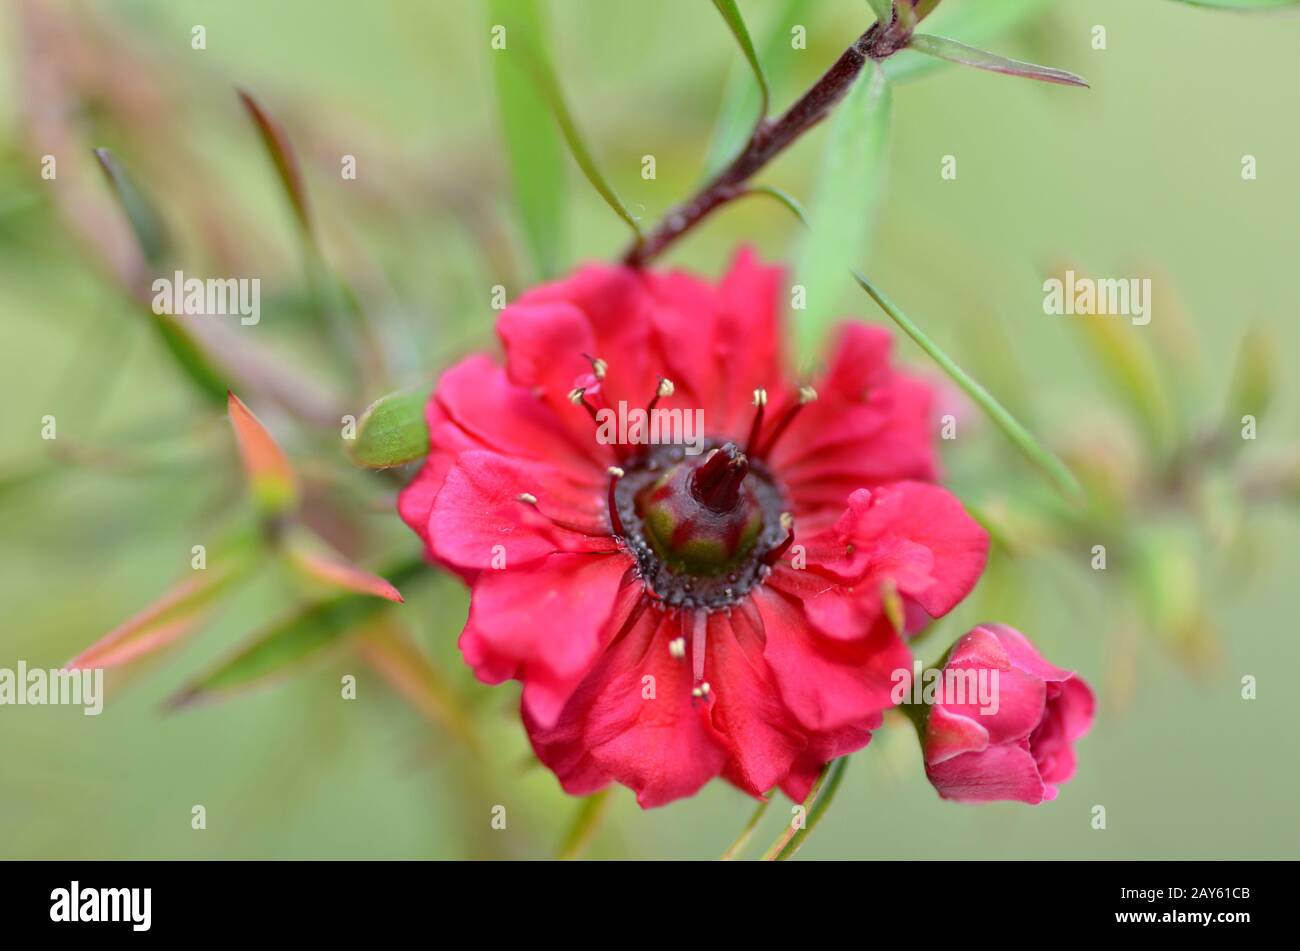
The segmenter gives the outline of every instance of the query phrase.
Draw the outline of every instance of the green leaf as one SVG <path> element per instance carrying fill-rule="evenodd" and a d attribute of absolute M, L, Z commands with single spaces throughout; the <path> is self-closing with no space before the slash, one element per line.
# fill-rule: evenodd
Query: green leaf
<path fill-rule="evenodd" d="M 566 192 L 564 148 L 556 126 L 547 115 L 546 102 L 536 84 L 533 72 L 524 58 L 528 55 L 540 62 L 550 62 L 545 28 L 534 0 L 491 0 L 487 8 L 490 25 L 506 27 L 506 49 L 490 51 L 497 97 L 519 224 L 540 278 L 552 277 L 562 269 L 566 258 Z"/>
<path fill-rule="evenodd" d="M 1247 329 L 1240 342 L 1226 400 L 1229 428 L 1236 429 L 1241 425 L 1241 419 L 1245 414 L 1261 419 L 1277 392 L 1277 382 L 1283 375 L 1279 373 L 1280 355 L 1287 350 L 1272 328 L 1254 322 Z"/>
<path fill-rule="evenodd" d="M 942 4 L 927 25 L 931 29 L 969 44 L 980 46 L 990 43 L 1032 17 L 1046 10 L 1053 0 L 972 0 L 954 3 Z M 941 67 L 943 60 L 904 49 L 887 59 L 883 67 L 887 75 L 894 83 L 916 79 Z"/>
<path fill-rule="evenodd" d="M 864 258 L 876 210 L 883 189 L 890 115 L 890 93 L 883 73 L 875 63 L 867 63 L 835 116 L 826 149 L 818 186 L 807 215 L 811 230 L 804 239 L 796 271 L 798 283 L 806 287 L 806 309 L 797 314 L 795 329 L 799 353 L 805 360 L 816 351 L 849 285 L 846 275 L 854 264 Z"/>
<path fill-rule="evenodd" d="M 64 665 L 69 669 L 105 668 L 119 666 L 156 652 L 196 631 L 218 607 L 218 602 L 235 581 L 245 576 L 256 563 L 253 547 L 246 538 L 214 550 L 209 566 L 178 583 L 151 604 L 119 625 Z"/>
<path fill-rule="evenodd" d="M 291 531 L 283 546 L 290 565 L 311 581 L 337 591 L 366 594 L 402 604 L 404 599 L 398 590 L 384 578 L 359 568 L 308 529 L 300 528 Z"/>
<path fill-rule="evenodd" d="M 642 237 L 640 225 L 618 196 L 600 169 L 591 151 L 576 124 L 565 100 L 556 75 L 549 61 L 535 54 L 534 50 L 526 47 L 522 52 L 532 71 L 537 86 L 551 113 L 574 159 L 587 179 L 609 206 L 629 227 L 638 240 Z"/>
<path fill-rule="evenodd" d="M 972 378 L 952 360 L 901 311 L 898 307 L 859 272 L 854 271 L 854 277 L 858 283 L 899 327 L 930 356 L 951 379 L 984 411 L 1023 454 L 1049 476 L 1063 494 L 1072 501 L 1080 500 L 1083 494 L 1079 482 L 1064 463 L 1037 439 L 981 385 Z"/>
<path fill-rule="evenodd" d="M 793 822 L 763 856 L 763 861 L 783 861 L 792 858 L 802 846 L 807 837 L 820 821 L 834 797 L 842 780 L 849 757 L 841 757 L 826 764 L 811 788 L 803 804 L 805 812 L 803 824 L 796 828 Z"/>
<path fill-rule="evenodd" d="M 156 270 L 162 266 L 168 253 L 169 243 L 162 220 L 154 205 L 130 177 L 108 149 L 96 148 L 95 155 L 127 219 L 137 245 L 148 268 Z M 225 405 L 228 387 L 225 376 L 206 355 L 197 340 L 180 322 L 181 316 L 163 315 L 150 315 L 151 325 L 179 367 L 204 396 L 214 403 Z"/>
<path fill-rule="evenodd" d="M 355 440 L 347 441 L 348 454 L 356 464 L 368 468 L 385 468 L 400 465 L 427 456 L 429 444 L 429 434 L 424 411 L 429 396 L 422 390 L 405 390 L 382 397 L 367 408 L 358 423 Z"/>
<path fill-rule="evenodd" d="M 893 18 L 893 0 L 866 0 L 876 16 L 882 23 L 888 23 Z"/>
<path fill-rule="evenodd" d="M 791 195 L 778 187 L 767 185 L 755 185 L 746 189 L 745 195 L 765 195 L 777 201 L 787 208 L 805 227 L 809 226 L 807 214 L 800 203 Z"/>
<path fill-rule="evenodd" d="M 759 89 L 760 101 L 759 118 L 765 117 L 769 110 L 770 94 L 768 84 L 748 31 L 734 0 L 712 0 L 715 6 L 726 22 L 735 37 L 752 69 Z"/>
<path fill-rule="evenodd" d="M 153 326 L 173 359 L 206 398 L 218 405 L 225 405 L 229 388 L 227 379 L 202 350 L 200 343 L 179 323 L 181 317 L 161 315 L 153 318 Z"/>
<path fill-rule="evenodd" d="M 287 136 L 280 125 L 263 109 L 258 101 L 247 91 L 239 89 L 237 94 L 256 127 L 288 199 L 296 221 L 304 238 L 311 243 L 315 241 L 307 197 L 298 161 Z"/>
<path fill-rule="evenodd" d="M 908 44 L 910 49 L 953 62 L 995 72 L 1059 84 L 1087 87 L 1087 82 L 1080 77 L 1067 71 L 1017 61 L 943 37 L 923 34 L 914 34 Z"/>
<path fill-rule="evenodd" d="M 1148 333 L 1143 326 L 1134 326 L 1128 321 L 1105 316 L 1081 315 L 1072 321 L 1087 342 L 1101 370 L 1109 379 L 1118 396 L 1126 402 L 1143 429 L 1149 446 L 1162 453 L 1178 435 L 1178 424 L 1171 394 L 1148 340 Z M 1070 294 L 1078 267 L 1062 268 L 1056 276 L 1064 293 Z"/>
<path fill-rule="evenodd" d="M 228 396 L 228 410 L 247 480 L 259 512 L 269 520 L 291 512 L 300 502 L 300 490 L 297 475 L 284 452 L 264 425 L 232 391 Z"/>
<path fill-rule="evenodd" d="M 729 80 L 705 164 L 705 176 L 711 178 L 733 159 L 747 141 L 754 127 L 754 116 L 760 113 L 759 92 L 751 81 L 736 72 Z M 757 54 L 758 61 L 766 66 L 765 73 L 770 90 L 786 75 L 796 59 L 790 43 L 790 30 L 792 26 L 805 20 L 811 0 L 787 0 Z"/>
<path fill-rule="evenodd" d="M 170 245 L 170 240 L 161 216 L 152 203 L 136 185 L 107 148 L 95 148 L 94 153 L 127 218 L 138 246 L 145 260 L 152 269 L 159 269 L 165 261 Z"/>
<path fill-rule="evenodd" d="M 303 661 L 336 643 L 368 621 L 380 610 L 391 605 L 388 601 L 367 595 L 349 594 L 318 603 L 296 613 L 260 634 L 228 660 L 194 681 L 168 702 L 168 706 L 175 708 L 220 697 L 235 691 L 260 685 L 295 668 Z M 382 573 L 396 586 L 416 576 L 425 566 L 420 558 L 393 567 Z"/>

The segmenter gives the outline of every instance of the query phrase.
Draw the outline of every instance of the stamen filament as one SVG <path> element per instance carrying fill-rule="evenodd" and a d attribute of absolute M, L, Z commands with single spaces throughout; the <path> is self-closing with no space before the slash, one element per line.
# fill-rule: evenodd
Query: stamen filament
<path fill-rule="evenodd" d="M 692 658 L 694 681 L 702 687 L 707 687 L 703 682 L 705 662 L 707 619 L 707 613 L 703 611 L 694 611 L 693 616 Z"/>
<path fill-rule="evenodd" d="M 622 468 L 615 466 L 610 466 L 607 471 L 611 477 L 608 492 L 608 506 L 612 533 L 621 538 L 627 537 L 619 514 L 616 496 L 616 488 L 619 480 L 626 474 Z"/>
<path fill-rule="evenodd" d="M 800 386 L 798 402 L 788 407 L 757 455 L 763 457 L 770 454 L 779 439 L 794 420 L 803 406 L 816 400 L 818 396 L 817 391 L 810 386 Z"/>
<path fill-rule="evenodd" d="M 746 445 L 746 453 L 752 455 L 756 454 L 758 449 L 758 442 L 763 422 L 767 396 L 766 390 L 761 387 L 753 391 L 753 405 L 757 408 L 751 426 Z"/>
<path fill-rule="evenodd" d="M 781 543 L 766 554 L 763 558 L 764 563 L 770 566 L 774 566 L 789 549 L 795 540 L 794 521 L 791 513 L 781 513 L 781 523 L 787 532 L 787 536 Z"/>
<path fill-rule="evenodd" d="M 672 396 L 675 391 L 675 386 L 672 381 L 660 376 L 656 392 L 654 396 L 649 403 L 646 411 L 648 416 L 656 407 L 660 399 Z"/>

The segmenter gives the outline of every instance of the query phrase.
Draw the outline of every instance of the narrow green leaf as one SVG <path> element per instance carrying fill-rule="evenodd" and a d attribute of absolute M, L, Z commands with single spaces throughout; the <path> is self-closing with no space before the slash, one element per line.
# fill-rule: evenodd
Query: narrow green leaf
<path fill-rule="evenodd" d="M 573 157 L 587 179 L 609 206 L 629 227 L 639 240 L 642 236 L 641 227 L 606 179 L 576 124 L 565 100 L 556 75 L 548 61 L 534 54 L 531 49 L 525 47 L 524 56 L 529 62 L 537 85 L 550 110 Z"/>
<path fill-rule="evenodd" d="M 711 178 L 733 159 L 749 138 L 754 127 L 754 116 L 760 113 L 759 92 L 748 77 L 736 72 L 730 76 L 705 163 L 705 178 Z M 805 21 L 811 0 L 786 0 L 757 54 L 759 63 L 764 64 L 769 90 L 781 81 L 797 58 L 790 41 L 792 27 Z"/>
<path fill-rule="evenodd" d="M 261 421 L 232 391 L 228 396 L 228 411 L 248 483 L 258 510 L 265 518 L 272 519 L 287 514 L 297 507 L 300 500 L 300 488 L 296 472 L 282 449 Z"/>
<path fill-rule="evenodd" d="M 911 0 L 914 15 L 917 22 L 922 21 L 932 13 L 939 4 L 941 0 Z"/>
<path fill-rule="evenodd" d="M 257 100 L 247 91 L 240 89 L 236 92 L 256 127 L 291 206 L 296 221 L 305 239 L 311 243 L 315 241 L 306 191 L 298 161 L 287 136 L 280 125 L 265 111 Z"/>
<path fill-rule="evenodd" d="M 982 46 L 992 42 L 1035 15 L 1044 12 L 1054 0 L 978 0 L 978 2 L 962 2 L 942 4 L 927 25 L 932 30 L 976 46 Z M 896 83 L 916 79 L 942 67 L 945 61 L 905 49 L 885 60 L 884 69 L 891 81 Z"/>
<path fill-rule="evenodd" d="M 424 409 L 429 397 L 424 390 L 408 390 L 394 393 L 380 398 L 366 409 L 357 425 L 356 439 L 345 442 L 348 452 L 354 463 L 367 468 L 387 468 L 423 458 L 428 453 L 429 435 Z"/>
<path fill-rule="evenodd" d="M 890 92 L 883 73 L 876 64 L 868 62 L 836 114 L 826 148 L 818 187 L 806 216 L 812 230 L 804 237 L 796 271 L 798 281 L 806 290 L 806 309 L 799 313 L 795 328 L 799 353 L 805 360 L 816 351 L 849 284 L 845 276 L 854 263 L 864 258 L 884 180 L 890 115 Z"/>
<path fill-rule="evenodd" d="M 1062 461 L 1038 440 L 980 384 L 972 378 L 953 361 L 901 311 L 898 307 L 857 270 L 852 273 L 858 283 L 899 327 L 931 357 L 994 422 L 1021 452 L 1051 478 L 1064 495 L 1072 501 L 1080 500 L 1083 494 L 1079 482 Z"/>
<path fill-rule="evenodd" d="M 883 23 L 887 23 L 892 20 L 893 12 L 893 0 L 866 0 L 879 21 Z"/>
<path fill-rule="evenodd" d="M 122 665 L 156 652 L 196 631 L 219 606 L 220 599 L 236 581 L 242 579 L 257 562 L 251 539 L 240 537 L 213 549 L 211 562 L 205 570 L 193 572 L 152 603 L 82 651 L 65 665 L 67 669 L 107 668 Z"/>
<path fill-rule="evenodd" d="M 752 70 L 759 89 L 760 101 L 759 118 L 765 117 L 769 111 L 770 95 L 768 84 L 748 31 L 734 0 L 712 0 L 715 6 L 726 22 L 741 48 Z"/>
<path fill-rule="evenodd" d="M 153 326 L 173 359 L 206 398 L 214 404 L 224 406 L 229 388 L 229 380 L 205 354 L 200 344 L 179 322 L 181 318 L 167 315 L 153 316 Z"/>
<path fill-rule="evenodd" d="M 546 103 L 534 80 L 534 73 L 525 60 L 525 49 L 537 61 L 550 63 L 545 27 L 534 0 L 491 0 L 487 8 L 490 26 L 505 28 L 506 48 L 490 50 L 497 97 L 519 224 L 540 278 L 552 277 L 562 269 L 566 258 L 566 192 L 564 148 L 556 126 L 547 115 Z"/>
<path fill-rule="evenodd" d="M 1282 355 L 1287 349 L 1272 328 L 1257 322 L 1248 326 L 1239 344 L 1235 363 L 1229 385 L 1226 402 L 1229 428 L 1238 429 L 1243 415 L 1251 415 L 1260 420 L 1277 393 L 1277 381 L 1284 377 L 1279 371 Z"/>
<path fill-rule="evenodd" d="M 808 228 L 808 220 L 807 215 L 801 204 L 793 196 L 781 189 L 770 185 L 756 185 L 748 188 L 745 194 L 752 194 L 765 195 L 777 201 L 787 208 L 804 226 Z"/>
<path fill-rule="evenodd" d="M 366 594 L 402 604 L 404 599 L 398 590 L 384 578 L 356 566 L 321 538 L 305 528 L 295 528 L 290 531 L 283 545 L 287 560 L 294 569 L 313 582 L 337 591 Z"/>
<path fill-rule="evenodd" d="M 1085 339 L 1100 369 L 1110 381 L 1118 396 L 1123 399 L 1144 431 L 1148 445 L 1163 453 L 1180 434 L 1170 388 L 1163 376 L 1145 326 L 1132 326 L 1129 320 L 1080 314 L 1071 321 Z M 1066 299 L 1074 298 L 1077 267 L 1062 267 L 1054 278 Z M 1052 282 L 1044 282 L 1044 292 L 1050 288 Z"/>
<path fill-rule="evenodd" d="M 161 217 L 154 205 L 135 183 L 108 149 L 98 148 L 93 151 L 125 215 L 143 259 L 150 270 L 160 270 L 168 254 L 169 242 Z M 181 317 L 163 314 L 150 316 L 151 324 L 172 357 L 184 373 L 206 398 L 215 403 L 225 404 L 228 385 L 224 375 L 207 356 L 196 339 L 180 322 Z"/>
<path fill-rule="evenodd" d="M 1077 75 L 1064 70 L 1017 61 L 943 37 L 923 34 L 914 34 L 908 44 L 910 49 L 956 63 L 990 71 L 1058 84 L 1087 87 L 1087 82 Z"/>
<path fill-rule="evenodd" d="M 94 153 L 127 218 L 138 246 L 145 260 L 151 268 L 158 269 L 164 262 L 170 246 L 169 237 L 161 216 L 152 203 L 136 185 L 107 148 L 95 148 Z"/>
<path fill-rule="evenodd" d="M 392 603 L 372 596 L 348 594 L 315 604 L 274 625 L 256 637 L 232 657 L 194 681 L 167 703 L 174 708 L 223 696 L 233 691 L 260 685 L 297 667 L 299 663 L 337 642 Z M 420 558 L 393 566 L 382 574 L 396 586 L 415 577 L 426 566 Z"/>
<path fill-rule="evenodd" d="M 803 804 L 804 812 L 803 823 L 797 827 L 792 823 L 763 856 L 763 861 L 783 861 L 792 858 L 802 846 L 807 837 L 820 821 L 834 797 L 842 780 L 849 757 L 842 757 L 826 764 L 811 789 Z"/>

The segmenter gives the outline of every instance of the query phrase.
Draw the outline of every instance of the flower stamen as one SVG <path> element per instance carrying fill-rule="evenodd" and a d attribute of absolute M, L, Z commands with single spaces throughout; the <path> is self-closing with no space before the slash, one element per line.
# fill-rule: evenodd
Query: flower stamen
<path fill-rule="evenodd" d="M 763 562 L 769 566 L 774 566 L 789 549 L 795 540 L 794 523 L 793 516 L 787 512 L 783 512 L 780 517 L 780 524 L 787 531 L 787 536 L 781 543 L 766 554 L 763 558 Z"/>
<path fill-rule="evenodd" d="M 696 689 L 702 689 L 706 694 L 708 687 L 707 683 L 702 683 L 704 675 L 706 646 L 707 613 L 703 611 L 696 611 L 692 613 L 693 623 L 692 658 L 694 681 L 701 686 Z"/>
<path fill-rule="evenodd" d="M 746 445 L 746 452 L 752 455 L 757 453 L 758 441 L 763 422 L 765 407 L 767 403 L 767 394 L 765 388 L 758 388 L 753 391 L 752 403 L 756 408 L 756 412 L 752 422 Z"/>
<path fill-rule="evenodd" d="M 814 388 L 808 385 L 804 385 L 799 388 L 798 401 L 788 407 L 776 425 L 760 451 L 755 454 L 760 457 L 764 457 L 770 454 L 779 439 L 794 420 L 803 406 L 816 400 L 819 396 Z"/>
<path fill-rule="evenodd" d="M 616 496 L 617 481 L 625 476 L 625 471 L 617 466 L 610 466 L 607 471 L 611 477 L 609 486 L 608 499 L 608 506 L 612 532 L 621 539 L 627 536 L 619 514 Z"/>
<path fill-rule="evenodd" d="M 586 389 L 582 387 L 575 387 L 569 392 L 568 397 L 569 401 L 575 405 L 583 406 L 595 422 L 599 423 L 596 409 L 586 398 Z"/>
<path fill-rule="evenodd" d="M 649 403 L 646 412 L 648 416 L 656 407 L 660 399 L 672 396 L 675 391 L 675 386 L 671 380 L 663 377 L 659 377 L 656 393 Z"/>

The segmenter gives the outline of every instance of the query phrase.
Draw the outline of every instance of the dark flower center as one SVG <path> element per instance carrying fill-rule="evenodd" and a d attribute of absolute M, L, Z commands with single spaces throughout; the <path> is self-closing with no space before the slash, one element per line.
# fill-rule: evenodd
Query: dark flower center
<path fill-rule="evenodd" d="M 750 459 L 732 443 L 714 444 L 699 456 L 688 456 L 682 446 L 655 446 L 614 471 L 611 487 L 611 524 L 635 558 L 644 583 L 664 606 L 715 609 L 737 603 L 769 572 L 773 554 L 780 555 L 791 533 L 783 494 L 763 462 Z"/>

